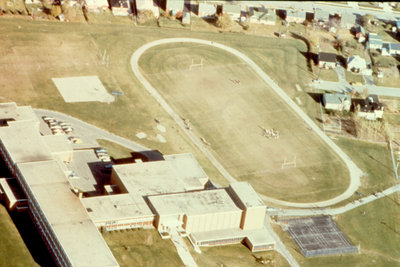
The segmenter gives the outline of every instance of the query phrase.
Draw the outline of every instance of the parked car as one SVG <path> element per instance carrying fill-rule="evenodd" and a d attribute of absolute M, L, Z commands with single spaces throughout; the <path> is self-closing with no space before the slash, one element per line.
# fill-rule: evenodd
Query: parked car
<path fill-rule="evenodd" d="M 54 121 L 56 120 L 52 117 L 48 116 L 43 116 L 42 118 L 45 122 Z"/>

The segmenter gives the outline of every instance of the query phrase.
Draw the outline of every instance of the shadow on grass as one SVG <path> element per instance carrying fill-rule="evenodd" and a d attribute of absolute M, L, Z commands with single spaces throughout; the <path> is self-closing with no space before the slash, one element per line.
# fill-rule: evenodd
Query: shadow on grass
<path fill-rule="evenodd" d="M 317 103 L 321 103 L 322 101 L 322 95 L 323 95 L 322 93 L 318 93 L 308 92 L 307 94 Z"/>
<path fill-rule="evenodd" d="M 9 210 L 9 214 L 24 242 L 36 263 L 41 266 L 52 267 L 56 265 L 51 255 L 39 233 L 33 221 L 28 212 L 10 212 Z"/>

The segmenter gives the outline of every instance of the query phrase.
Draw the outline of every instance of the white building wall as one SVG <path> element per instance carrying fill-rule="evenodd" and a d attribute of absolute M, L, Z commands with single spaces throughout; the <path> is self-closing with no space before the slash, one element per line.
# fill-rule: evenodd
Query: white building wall
<path fill-rule="evenodd" d="M 236 228 L 240 227 L 242 212 L 240 211 L 233 211 L 231 212 L 220 213 L 197 215 L 191 215 L 187 216 L 186 231 L 189 232 L 199 232 L 219 230 Z"/>

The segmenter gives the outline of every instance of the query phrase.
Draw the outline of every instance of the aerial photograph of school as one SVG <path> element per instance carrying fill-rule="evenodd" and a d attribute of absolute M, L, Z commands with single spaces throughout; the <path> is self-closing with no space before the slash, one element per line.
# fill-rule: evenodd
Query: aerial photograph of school
<path fill-rule="evenodd" d="M 0 0 L 0 266 L 65 266 L 88 267 L 147 266 L 349 266 L 400 266 L 400 3 L 396 2 L 152 0 Z"/>

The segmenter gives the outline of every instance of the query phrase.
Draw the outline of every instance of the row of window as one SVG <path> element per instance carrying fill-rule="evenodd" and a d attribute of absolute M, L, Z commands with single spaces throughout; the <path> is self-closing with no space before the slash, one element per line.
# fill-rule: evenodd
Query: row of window
<path fill-rule="evenodd" d="M 220 245 L 233 244 L 240 243 L 242 242 L 244 238 L 242 237 L 238 237 L 240 238 L 232 238 L 217 240 L 207 241 L 203 241 L 198 243 L 199 246 L 216 246 Z"/>

